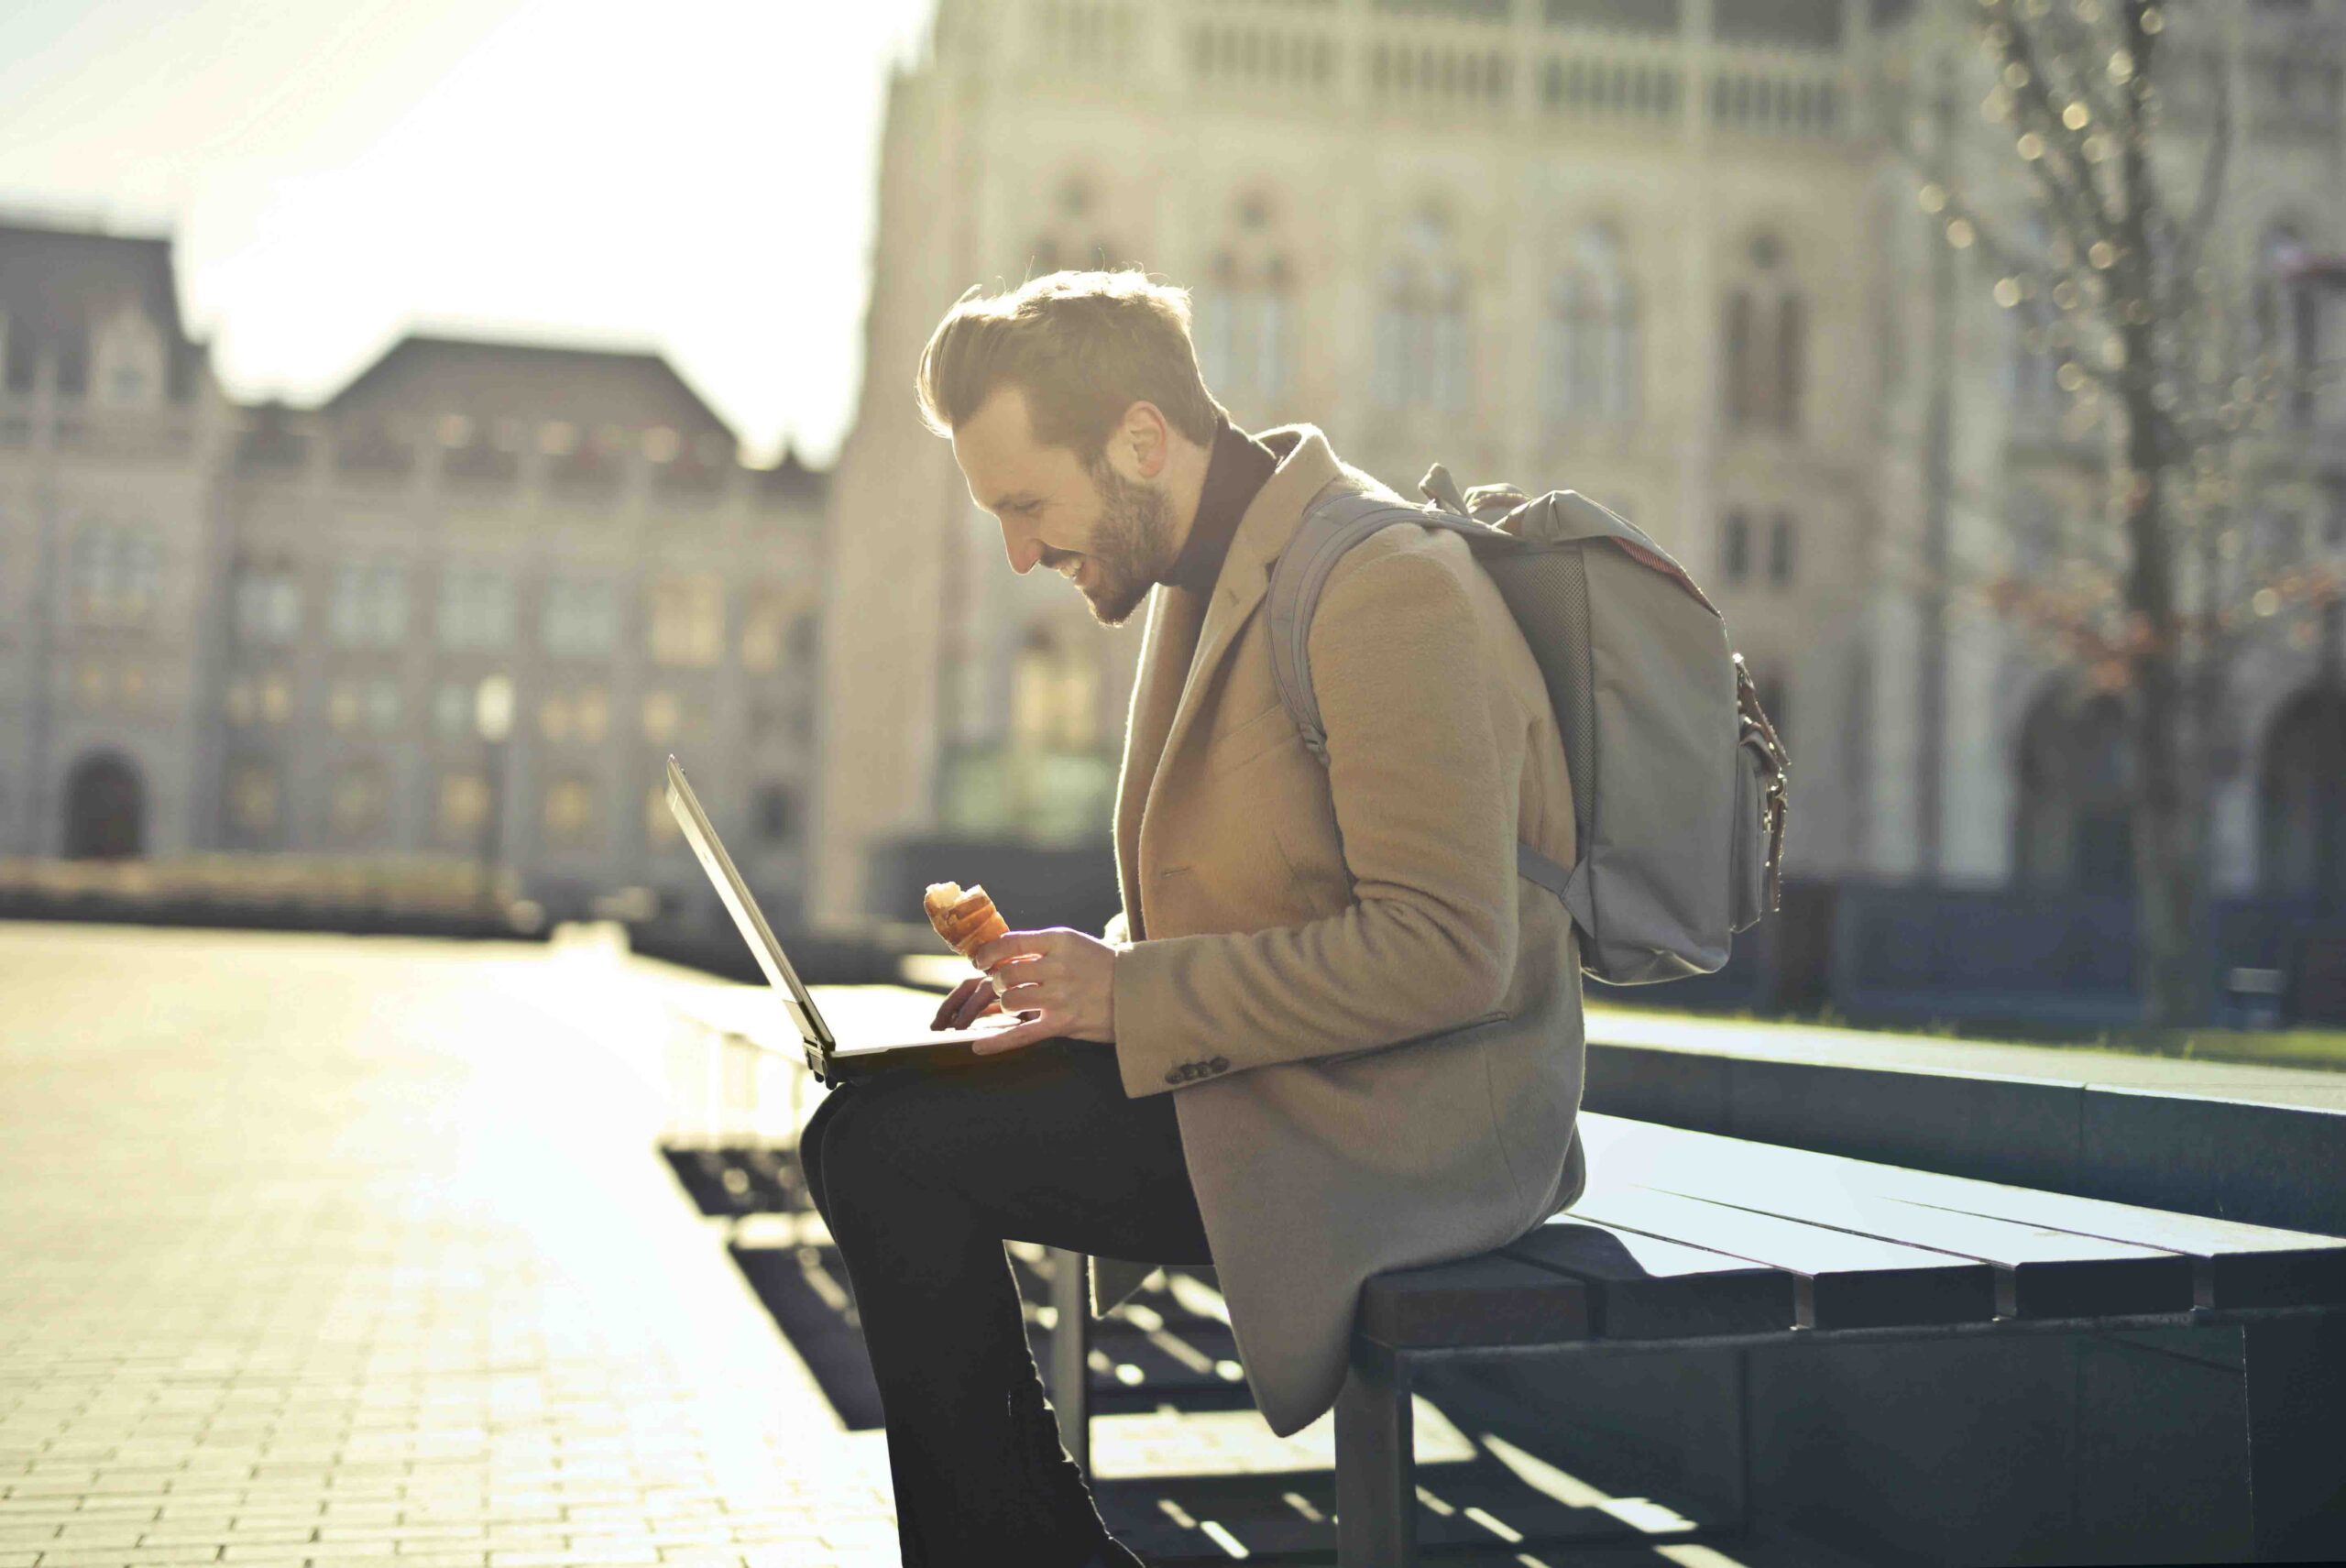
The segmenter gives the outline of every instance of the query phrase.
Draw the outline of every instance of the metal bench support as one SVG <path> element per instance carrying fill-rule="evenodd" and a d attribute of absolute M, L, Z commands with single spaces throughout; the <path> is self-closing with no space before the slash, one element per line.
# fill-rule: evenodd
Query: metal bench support
<path fill-rule="evenodd" d="M 1339 1568 L 1414 1568 L 1417 1562 L 1417 1506 L 1410 1373 L 1406 1354 L 1355 1337 L 1350 1369 L 1335 1405 L 1336 1513 Z"/>
<path fill-rule="evenodd" d="M 1073 1462 L 1089 1477 L 1091 1472 L 1089 1425 L 1088 1366 L 1091 1337 L 1085 1254 L 1056 1247 L 1050 1249 L 1049 1291 L 1055 1316 L 1048 1340 L 1048 1387 L 1061 1442 Z"/>
<path fill-rule="evenodd" d="M 2346 1312 L 2251 1321 L 2244 1329 L 2244 1365 L 2253 1528 L 2256 1561 L 2322 1561 L 2346 1555 L 2346 1467 L 2338 1452 L 2338 1424 L 2341 1401 L 2346 1401 Z"/>

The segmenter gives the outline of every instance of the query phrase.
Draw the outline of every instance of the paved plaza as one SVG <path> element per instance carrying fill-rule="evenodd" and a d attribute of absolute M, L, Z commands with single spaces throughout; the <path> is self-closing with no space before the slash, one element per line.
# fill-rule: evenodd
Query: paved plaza
<path fill-rule="evenodd" d="M 66 926 L 0 925 L 0 1568 L 225 1563 L 244 1568 L 526 1568 L 539 1564 L 882 1565 L 898 1562 L 882 1433 L 848 1431 L 655 1150 L 674 1115 L 673 991 L 710 982 L 576 938 L 544 947 Z M 1094 1463 L 1112 1478 L 1324 1470 L 1332 1457 L 1326 1420 L 1282 1442 L 1250 1411 L 1099 1418 Z M 1547 1557 L 1501 1549 L 1491 1562 L 1731 1564 L 1708 1547 L 1658 1545 Z M 1422 1401 L 1419 1443 L 1433 1485 L 1468 1442 Z"/>

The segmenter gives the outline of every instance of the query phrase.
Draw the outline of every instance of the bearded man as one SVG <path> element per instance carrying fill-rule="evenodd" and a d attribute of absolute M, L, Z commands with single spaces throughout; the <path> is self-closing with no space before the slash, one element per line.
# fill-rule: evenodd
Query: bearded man
<path fill-rule="evenodd" d="M 1016 1239 L 1091 1254 L 1094 1313 L 1122 1301 L 1161 1262 L 1216 1268 L 1251 1393 L 1274 1433 L 1288 1435 L 1328 1410 L 1343 1385 L 1358 1288 L 1375 1272 L 1477 1254 L 1518 1237 L 1578 1197 L 1585 1176 L 1575 1128 L 1584 1062 L 1578 949 L 1562 903 L 1516 872 L 1518 838 L 1568 868 L 1575 856 L 1572 790 L 1543 678 L 1499 592 L 1453 532 L 1398 524 L 1354 546 L 1330 573 L 1308 639 L 1327 759 L 1308 751 L 1275 688 L 1263 600 L 1271 566 L 1313 502 L 1342 492 L 1393 493 L 1338 458 L 1308 423 L 1249 434 L 1234 427 L 1199 375 L 1185 292 L 1130 272 L 1052 273 L 1002 295 L 965 294 L 935 329 L 915 378 L 924 418 L 949 440 L 974 502 L 999 521 L 1012 570 L 1060 570 L 1111 627 L 1147 606 L 1120 775 L 1113 847 L 1124 908 L 1101 938 L 1065 928 L 1010 932 L 971 951 L 980 970 L 944 1000 L 937 1025 L 961 1027 L 1004 1007 L 1026 1017 L 977 1047 L 1000 1057 L 957 1071 L 889 1073 L 831 1092 L 800 1142 L 809 1186 L 844 1257 L 883 1408 L 904 1563 L 1083 1568 L 1139 1561 L 1108 1532 L 1049 1416 L 1003 1244 Z"/>

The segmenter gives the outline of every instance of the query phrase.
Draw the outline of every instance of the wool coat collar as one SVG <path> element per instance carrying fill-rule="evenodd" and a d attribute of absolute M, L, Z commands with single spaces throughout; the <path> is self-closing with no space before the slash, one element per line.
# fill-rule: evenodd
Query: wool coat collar
<path fill-rule="evenodd" d="M 1245 510 L 1231 543 L 1213 592 L 1200 613 L 1197 597 L 1159 585 L 1151 592 L 1128 728 L 1128 744 L 1118 792 L 1117 861 L 1122 874 L 1145 879 L 1143 854 L 1165 761 L 1178 752 L 1198 718 L 1203 697 L 1244 623 L 1266 594 L 1271 569 L 1313 500 L 1333 481 L 1351 477 L 1365 484 L 1373 483 L 1339 462 L 1319 428 L 1301 424 L 1266 431 L 1257 437 L 1280 458 L 1277 466 Z M 1132 941 L 1145 938 L 1142 890 L 1127 882 L 1121 889 Z"/>

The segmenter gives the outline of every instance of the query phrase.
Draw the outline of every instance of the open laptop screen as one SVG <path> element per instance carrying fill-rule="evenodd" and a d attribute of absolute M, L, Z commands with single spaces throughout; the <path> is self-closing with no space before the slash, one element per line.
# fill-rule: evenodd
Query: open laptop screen
<path fill-rule="evenodd" d="M 665 799 L 681 829 L 767 979 L 781 992 L 805 1039 L 828 1054 L 837 1045 L 812 997 L 796 974 L 708 820 L 674 754 L 667 761 Z"/>

